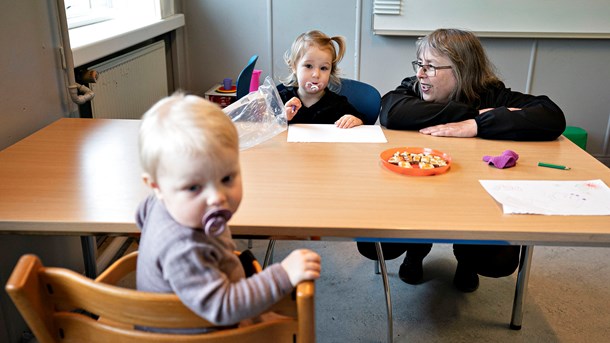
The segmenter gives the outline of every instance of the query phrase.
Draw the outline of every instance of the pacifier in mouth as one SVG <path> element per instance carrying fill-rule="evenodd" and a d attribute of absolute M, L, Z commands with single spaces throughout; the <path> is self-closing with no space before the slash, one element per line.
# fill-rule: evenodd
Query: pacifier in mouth
<path fill-rule="evenodd" d="M 218 236 L 222 234 L 226 228 L 228 222 L 232 215 L 231 211 L 227 209 L 223 208 L 212 208 L 207 211 L 203 217 L 202 222 L 204 231 L 207 236 Z"/>
<path fill-rule="evenodd" d="M 307 87 L 312 91 L 317 91 L 319 90 L 319 86 L 311 82 L 306 82 L 306 87 Z"/>

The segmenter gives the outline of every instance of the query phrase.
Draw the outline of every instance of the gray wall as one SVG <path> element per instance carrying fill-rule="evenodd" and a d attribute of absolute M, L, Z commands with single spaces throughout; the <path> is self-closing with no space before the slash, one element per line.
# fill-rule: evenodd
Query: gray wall
<path fill-rule="evenodd" d="M 39 1 L 1 0 L 0 5 L 0 43 L 1 49 L 0 58 L 0 150 L 67 114 L 67 103 L 64 82 L 64 76 L 58 56 L 59 37 L 55 17 L 55 1 Z M 29 253 L 38 254 L 46 265 L 63 266 L 76 270 L 83 270 L 82 255 L 79 237 L 27 236 L 0 235 L 0 284 L 3 289 L 17 260 L 22 254 Z M 25 324 L 5 292 L 3 290 L 0 294 L 0 342 L 20 342 L 22 333 L 26 328 Z"/>
<path fill-rule="evenodd" d="M 260 56 L 257 69 L 263 69 L 263 75 L 273 75 L 276 79 L 286 75 L 287 70 L 282 60 L 283 53 L 299 33 L 315 28 L 332 35 L 344 35 L 348 43 L 347 55 L 340 66 L 345 77 L 360 79 L 377 87 L 382 94 L 394 88 L 403 77 L 412 75 L 408 62 L 414 58 L 414 37 L 375 36 L 371 31 L 372 0 L 311 0 L 307 1 L 217 0 L 177 0 L 177 9 L 185 13 L 187 26 L 183 32 L 179 32 L 178 39 L 185 37 L 184 44 L 178 43 L 177 59 L 179 75 L 173 74 L 182 88 L 202 94 L 211 86 L 226 77 L 235 78 L 250 56 L 255 53 Z M 8 146 L 63 116 L 69 116 L 69 103 L 65 89 L 65 78 L 58 55 L 59 38 L 53 0 L 37 1 L 1 0 L 0 5 L 0 44 L 3 48 L 0 56 L 0 150 Z M 569 124 L 584 127 L 590 134 L 588 151 L 610 164 L 608 136 L 610 113 L 610 96 L 607 85 L 610 75 L 610 40 L 484 39 L 484 45 L 509 85 L 520 92 L 528 89 L 528 70 L 531 61 L 533 67 L 529 89 L 532 93 L 549 95 L 564 109 Z M 0 236 L 0 284 L 4 285 L 18 256 L 24 253 L 38 253 L 46 264 L 81 269 L 80 244 L 77 237 Z M 16 342 L 23 327 L 10 301 L 4 292 L 0 297 L 0 342 Z"/>
<path fill-rule="evenodd" d="M 68 111 L 64 81 L 64 74 L 61 69 L 58 51 L 59 42 L 58 25 L 55 19 L 56 8 L 55 1 L 30 1 L 4 0 L 0 3 L 0 44 L 2 51 L 0 58 L 1 81 L 0 86 L 0 150 L 63 116 Z"/>
<path fill-rule="evenodd" d="M 286 76 L 287 70 L 282 59 L 284 52 L 299 33 L 312 29 L 320 29 L 328 34 L 345 36 L 348 44 L 347 54 L 340 66 L 345 77 L 360 79 L 373 85 L 383 94 L 397 86 L 404 77 L 413 75 L 409 62 L 415 58 L 415 37 L 380 36 L 372 33 L 372 0 L 251 1 L 245 0 L 222 1 L 218 0 L 186 0 L 182 4 L 186 19 L 185 31 L 189 77 L 184 87 L 190 91 L 202 94 L 214 84 L 226 77 L 235 78 L 253 53 L 260 56 L 256 67 L 263 70 L 263 75 L 273 75 L 275 79 Z M 518 91 L 549 95 L 564 111 L 569 125 L 584 127 L 589 132 L 588 152 L 610 165 L 610 94 L 608 84 L 610 77 L 610 40 L 566 39 L 484 38 L 483 44 L 508 86 Z"/>

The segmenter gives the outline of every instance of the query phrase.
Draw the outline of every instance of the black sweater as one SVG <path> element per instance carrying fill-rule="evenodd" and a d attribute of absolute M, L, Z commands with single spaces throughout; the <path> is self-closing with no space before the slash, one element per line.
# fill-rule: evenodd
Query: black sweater
<path fill-rule="evenodd" d="M 503 84 L 491 88 L 480 94 L 480 103 L 476 107 L 453 101 L 443 104 L 421 100 L 419 88 L 413 89 L 413 85 L 418 81 L 414 76 L 403 80 L 400 86 L 383 96 L 380 117 L 380 123 L 389 129 L 408 130 L 417 130 L 436 125 L 462 121 L 469 119 L 475 119 L 478 127 L 478 137 L 488 139 L 526 141 L 546 141 L 553 140 L 562 134 L 566 126 L 565 118 L 561 109 L 546 96 L 534 96 L 512 91 Z M 478 110 L 486 108 L 496 108 L 479 115 Z M 517 111 L 509 111 L 509 107 L 522 109 Z"/>
<path fill-rule="evenodd" d="M 327 89 L 320 100 L 310 107 L 302 106 L 297 113 L 289 123 L 292 124 L 300 123 L 305 124 L 333 124 L 344 115 L 349 114 L 359 118 L 364 122 L 366 116 L 357 111 L 348 101 L 347 97 L 339 95 Z M 285 103 L 293 97 L 298 97 L 297 88 L 293 87 L 287 87 L 280 90 L 279 93 L 282 100 Z"/>

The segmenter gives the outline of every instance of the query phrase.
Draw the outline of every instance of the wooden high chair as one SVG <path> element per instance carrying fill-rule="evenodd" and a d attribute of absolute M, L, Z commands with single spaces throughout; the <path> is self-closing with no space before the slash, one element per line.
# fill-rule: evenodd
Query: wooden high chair
<path fill-rule="evenodd" d="M 209 333 L 188 335 L 146 332 L 133 329 L 135 325 L 168 328 L 214 327 L 214 325 L 203 319 L 185 307 L 176 295 L 145 292 L 114 286 L 117 282 L 136 269 L 137 251 L 118 260 L 95 280 L 64 268 L 44 267 L 36 255 L 25 255 L 20 258 L 5 287 L 19 311 L 40 343 L 61 342 L 121 343 L 128 342 L 315 342 L 314 297 L 314 282 L 310 281 L 299 284 L 294 292 L 269 309 L 286 317 L 238 328 L 222 330 Z"/>

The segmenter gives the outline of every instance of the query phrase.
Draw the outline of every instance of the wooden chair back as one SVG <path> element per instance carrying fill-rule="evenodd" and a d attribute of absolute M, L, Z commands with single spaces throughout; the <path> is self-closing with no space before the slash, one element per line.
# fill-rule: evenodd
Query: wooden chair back
<path fill-rule="evenodd" d="M 134 252 L 118 260 L 95 280 L 64 268 L 44 267 L 36 255 L 25 255 L 20 258 L 5 287 L 7 292 L 40 343 L 63 342 L 119 343 L 126 342 L 297 342 L 315 342 L 314 295 L 315 287 L 313 282 L 305 282 L 298 285 L 295 292 L 274 305 L 270 310 L 285 317 L 239 328 L 221 330 L 209 333 L 189 335 L 147 332 L 134 329 L 134 326 L 169 328 L 198 328 L 215 326 L 194 313 L 183 304 L 176 295 L 145 292 L 116 286 L 117 282 L 135 270 L 138 254 Z"/>

